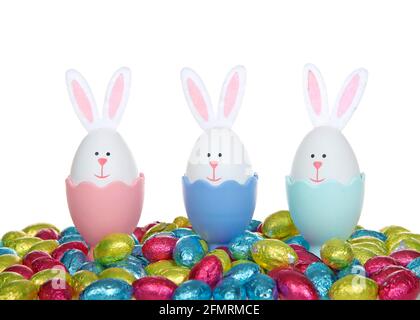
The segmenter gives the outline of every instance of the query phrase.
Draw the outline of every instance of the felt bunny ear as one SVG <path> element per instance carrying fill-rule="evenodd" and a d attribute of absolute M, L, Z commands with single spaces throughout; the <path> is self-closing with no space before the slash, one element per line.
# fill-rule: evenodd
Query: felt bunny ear
<path fill-rule="evenodd" d="M 117 70 L 112 77 L 109 83 L 105 99 L 103 110 L 103 119 L 108 120 L 111 127 L 116 128 L 118 125 L 124 112 L 128 99 L 131 78 L 131 74 L 128 68 L 124 67 Z"/>
<path fill-rule="evenodd" d="M 99 118 L 98 113 L 93 96 L 89 87 L 86 81 L 82 76 L 82 75 L 75 70 L 68 70 L 66 73 L 66 78 L 67 86 L 71 102 L 72 102 L 75 112 L 84 127 L 89 131 L 90 131 L 97 127 L 97 123 Z"/>
<path fill-rule="evenodd" d="M 319 71 L 315 66 L 311 64 L 307 64 L 304 68 L 304 92 L 305 102 L 307 107 L 308 113 L 312 122 L 315 127 L 324 125 L 328 124 L 329 120 L 328 100 L 327 96 L 326 87 L 322 77 Z"/>
<path fill-rule="evenodd" d="M 214 123 L 214 116 L 209 96 L 203 83 L 199 76 L 192 70 L 188 68 L 184 68 L 181 72 L 181 78 L 184 94 L 191 111 L 194 117 L 202 129 L 206 130 L 212 127 Z"/>
<path fill-rule="evenodd" d="M 218 113 L 218 122 L 221 126 L 231 128 L 238 114 L 241 104 L 244 92 L 246 77 L 246 69 L 242 66 L 236 66 L 227 75 L 223 85 L 222 90 L 220 97 Z"/>
<path fill-rule="evenodd" d="M 368 75 L 367 70 L 363 69 L 359 69 L 351 73 L 344 83 L 340 93 L 338 96 L 335 107 L 331 115 L 330 125 L 335 127 L 339 129 L 343 129 L 350 119 L 356 109 L 357 109 L 367 83 Z"/>

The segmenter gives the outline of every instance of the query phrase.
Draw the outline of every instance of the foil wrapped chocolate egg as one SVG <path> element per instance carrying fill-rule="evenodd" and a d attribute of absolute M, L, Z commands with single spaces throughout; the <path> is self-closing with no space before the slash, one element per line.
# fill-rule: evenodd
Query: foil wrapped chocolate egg
<path fill-rule="evenodd" d="M 398 261 L 391 257 L 387 256 L 377 256 L 368 260 L 364 265 L 364 267 L 368 275 L 369 276 L 380 271 L 384 268 L 391 265 L 395 266 L 400 264 Z"/>
<path fill-rule="evenodd" d="M 359 230 L 354 231 L 350 237 L 350 239 L 351 239 L 368 236 L 370 237 L 374 237 L 382 241 L 386 241 L 387 240 L 387 236 L 381 232 L 376 231 L 372 230 L 363 229 L 359 229 Z"/>
<path fill-rule="evenodd" d="M 29 253 L 28 253 L 23 257 L 22 262 L 22 263 L 30 268 L 32 268 L 32 262 L 38 258 L 43 257 L 51 257 L 48 253 L 40 251 L 33 251 Z"/>
<path fill-rule="evenodd" d="M 360 247 L 352 247 L 352 250 L 354 255 L 354 259 L 358 260 L 363 266 L 369 259 L 370 259 L 376 256 L 377 256 L 377 254 L 369 249 Z"/>
<path fill-rule="evenodd" d="M 221 261 L 215 256 L 211 255 L 205 257 L 192 268 L 189 275 L 189 279 L 202 281 L 208 284 L 212 288 L 214 288 L 218 282 L 222 279 L 223 275 L 223 269 Z"/>
<path fill-rule="evenodd" d="M 379 291 L 379 298 L 382 300 L 415 300 L 420 293 L 420 279 L 409 270 L 401 270 L 390 274 L 380 286 Z"/>
<path fill-rule="evenodd" d="M 125 281 L 118 279 L 101 279 L 93 282 L 84 289 L 80 294 L 79 299 L 82 300 L 131 300 L 133 292 L 133 287 Z"/>
<path fill-rule="evenodd" d="M 80 269 L 83 264 L 87 261 L 87 257 L 86 256 L 82 251 L 76 249 L 72 249 L 65 252 L 60 261 L 66 268 L 70 274 L 71 275 L 72 275 Z"/>
<path fill-rule="evenodd" d="M 50 269 L 54 269 L 65 270 L 65 266 L 59 261 L 50 257 L 40 257 L 32 262 L 32 269 L 34 273 L 36 273 L 40 271 Z"/>
<path fill-rule="evenodd" d="M 391 234 L 388 238 L 386 242 L 386 246 L 388 250 L 388 252 L 392 252 L 401 250 L 406 249 L 414 249 L 415 251 L 419 251 L 420 249 L 420 234 L 416 234 L 408 232 L 400 232 L 402 233 Z"/>
<path fill-rule="evenodd" d="M 420 257 L 413 259 L 407 266 L 408 269 L 410 270 L 420 278 Z"/>
<path fill-rule="evenodd" d="M 12 265 L 20 263 L 21 260 L 19 256 L 12 254 L 5 254 L 0 256 L 0 272 L 3 272 L 4 270 Z"/>
<path fill-rule="evenodd" d="M 59 244 L 57 240 L 46 240 L 36 243 L 32 246 L 30 248 L 28 251 L 28 252 L 37 251 L 42 251 L 47 253 L 50 254 L 57 248 Z"/>
<path fill-rule="evenodd" d="M 122 280 L 126 282 L 131 285 L 136 279 L 130 272 L 124 269 L 120 268 L 117 268 L 113 267 L 115 268 L 108 268 L 104 270 L 98 275 L 99 279 L 117 279 Z"/>
<path fill-rule="evenodd" d="M 0 289 L 4 286 L 8 284 L 10 282 L 17 280 L 24 280 L 24 278 L 23 276 L 19 274 L 14 272 L 9 272 L 5 271 L 0 273 Z"/>
<path fill-rule="evenodd" d="M 166 278 L 171 281 L 177 285 L 179 285 L 188 280 L 190 274 L 190 270 L 188 268 L 180 266 L 174 266 L 165 269 L 161 271 L 161 273 L 156 275 L 159 275 Z"/>
<path fill-rule="evenodd" d="M 384 234 L 388 237 L 389 237 L 393 234 L 395 234 L 405 232 L 409 232 L 409 230 L 403 227 L 394 225 L 390 225 L 392 226 L 383 227 L 385 228 L 380 229 L 380 232 Z"/>
<path fill-rule="evenodd" d="M 212 291 L 210 287 L 207 283 L 201 281 L 195 280 L 188 280 L 180 285 L 175 291 L 173 296 L 173 300 L 210 300 L 212 296 Z"/>
<path fill-rule="evenodd" d="M 297 271 L 289 269 L 285 269 L 281 270 L 277 270 L 273 275 L 277 285 L 278 292 L 280 299 L 287 300 L 318 300 L 318 295 L 317 290 L 309 279 L 301 273 Z"/>
<path fill-rule="evenodd" d="M 119 233 L 114 233 L 116 234 L 111 234 L 105 237 L 98 243 L 94 249 L 93 254 L 94 258 L 99 262 L 104 265 L 110 264 L 124 259 L 132 252 L 134 245 L 134 241 L 130 235 Z"/>
<path fill-rule="evenodd" d="M 31 236 L 24 236 L 26 237 L 17 238 L 13 240 L 11 240 L 8 246 L 9 247 L 15 250 L 20 257 L 22 257 L 27 253 L 28 253 L 30 249 L 33 245 L 42 241 L 40 238 L 38 238 Z"/>
<path fill-rule="evenodd" d="M 190 268 L 194 266 L 198 262 L 205 256 L 206 252 L 198 236 L 187 236 L 178 240 L 175 247 L 173 252 L 173 256 L 174 260 L 178 265 Z"/>
<path fill-rule="evenodd" d="M 232 278 L 238 281 L 242 284 L 243 284 L 247 283 L 250 279 L 259 274 L 260 274 L 260 267 L 255 263 L 250 263 L 240 264 L 233 267 L 227 272 L 224 274 L 225 278 Z"/>
<path fill-rule="evenodd" d="M 33 300 L 37 298 L 37 288 L 31 281 L 27 280 L 16 280 L 8 283 L 4 285 L 0 288 L 0 300 Z"/>
<path fill-rule="evenodd" d="M 258 231 L 258 227 L 261 225 L 261 221 L 253 219 L 252 219 L 247 228 L 247 230 L 252 232 L 256 232 Z"/>
<path fill-rule="evenodd" d="M 55 226 L 51 224 L 47 223 L 35 223 L 37 224 L 32 224 L 24 228 L 22 231 L 29 236 L 35 236 L 40 230 L 45 229 L 52 229 L 58 233 L 60 232 L 58 228 Z"/>
<path fill-rule="evenodd" d="M 181 216 L 177 216 L 173 221 L 174 224 L 179 228 L 183 228 L 190 227 L 191 225 L 191 224 L 187 217 Z"/>
<path fill-rule="evenodd" d="M 223 272 L 227 272 L 232 266 L 232 263 L 229 255 L 225 250 L 221 249 L 215 249 L 210 252 L 206 255 L 208 256 L 212 255 L 217 257 L 219 259 L 222 264 Z"/>
<path fill-rule="evenodd" d="M 352 249 L 356 249 L 359 248 L 363 250 L 366 249 L 372 252 L 377 256 L 378 255 L 387 255 L 387 249 L 375 243 L 367 242 L 363 242 L 365 243 L 355 243 L 351 245 Z"/>
<path fill-rule="evenodd" d="M 245 287 L 247 298 L 251 300 L 278 300 L 278 294 L 276 282 L 270 277 L 266 275 L 262 274 L 257 274 L 246 282 Z"/>
<path fill-rule="evenodd" d="M 302 235 L 295 235 L 297 236 L 293 236 L 285 240 L 284 242 L 289 245 L 294 244 L 304 247 L 307 250 L 311 249 L 309 244 L 304 238 Z"/>
<path fill-rule="evenodd" d="M 143 254 L 146 259 L 151 262 L 155 262 L 161 260 L 165 260 L 172 259 L 172 253 L 178 240 L 177 238 L 168 236 L 157 236 L 155 237 L 151 237 L 144 242 L 142 249 Z"/>
<path fill-rule="evenodd" d="M 57 286 L 65 285 L 64 284 L 65 282 L 70 283 L 71 283 L 71 276 L 66 272 L 64 268 L 62 269 L 56 268 L 58 269 L 48 269 L 42 270 L 36 273 L 32 276 L 31 281 L 34 284 L 38 287 L 39 287 L 46 282 L 53 279 Z"/>
<path fill-rule="evenodd" d="M 280 240 L 274 239 L 266 239 L 255 242 L 251 249 L 251 254 L 253 259 L 258 265 L 267 270 L 282 266 L 292 265 L 296 263 L 298 259 L 296 252 L 289 246 Z"/>
<path fill-rule="evenodd" d="M 140 243 L 144 243 L 148 238 L 157 233 L 171 231 L 177 228 L 177 225 L 174 223 L 168 223 L 160 222 L 162 223 L 158 223 L 150 227 L 143 236 L 140 242 Z"/>
<path fill-rule="evenodd" d="M 59 236 L 57 232 L 54 229 L 50 228 L 46 228 L 38 231 L 34 236 L 43 240 L 57 240 Z"/>
<path fill-rule="evenodd" d="M 133 284 L 134 295 L 137 300 L 171 300 L 176 289 L 177 285 L 171 281 L 163 277 L 157 276 L 148 276 L 140 279 L 136 280 Z"/>
<path fill-rule="evenodd" d="M 88 286 L 95 281 L 99 279 L 97 275 L 94 273 L 90 271 L 86 270 L 81 270 L 79 271 L 78 271 L 72 276 L 71 281 L 71 285 L 73 289 L 75 295 L 77 296 Z"/>
<path fill-rule="evenodd" d="M 32 269 L 24 265 L 20 264 L 16 264 L 11 266 L 10 266 L 3 271 L 4 272 L 14 272 L 24 276 L 22 277 L 28 280 L 33 276 L 33 272 Z"/>
<path fill-rule="evenodd" d="M 76 241 L 74 242 L 70 242 L 59 245 L 51 254 L 51 256 L 55 259 L 60 260 L 66 251 L 73 249 L 76 249 L 81 251 L 86 255 L 87 255 L 89 250 L 86 244 Z"/>
<path fill-rule="evenodd" d="M 280 240 L 298 234 L 298 232 L 293 222 L 289 211 L 278 211 L 268 216 L 264 221 L 262 227 L 262 232 L 265 236 L 269 238 L 280 239 Z"/>
<path fill-rule="evenodd" d="M 398 272 L 396 271 L 406 270 L 406 268 L 402 266 L 398 265 L 391 265 L 385 267 L 379 271 L 370 275 L 369 277 L 373 280 L 379 285 L 382 285 L 388 277 L 390 275 L 393 273 Z"/>
<path fill-rule="evenodd" d="M 179 239 L 180 238 L 185 237 L 183 236 L 195 235 L 194 231 L 188 228 L 176 228 L 178 229 L 174 229 L 172 232 L 175 237 Z"/>
<path fill-rule="evenodd" d="M 323 299 L 328 299 L 328 293 L 331 287 L 336 280 L 336 276 L 332 270 L 325 264 L 321 262 L 315 262 L 308 266 L 305 271 L 305 275 L 312 283 L 316 289 L 319 297 Z"/>
<path fill-rule="evenodd" d="M 26 235 L 26 233 L 22 231 L 9 231 L 2 236 L 1 240 L 3 244 L 3 246 L 8 247 L 10 246 L 11 241 L 16 240 L 14 239 L 25 237 Z"/>
<path fill-rule="evenodd" d="M 413 250 L 402 250 L 394 252 L 390 255 L 390 256 L 396 260 L 403 266 L 405 267 L 406 266 L 413 260 L 419 257 L 420 257 L 420 252 Z"/>
<path fill-rule="evenodd" d="M 59 234 L 59 238 L 63 237 L 67 235 L 76 234 L 80 234 L 76 227 L 74 226 L 70 226 L 62 230 Z"/>
<path fill-rule="evenodd" d="M 84 270 L 92 272 L 96 274 L 98 274 L 104 270 L 104 268 L 100 263 L 93 261 L 87 261 L 81 265 L 78 271 Z"/>
<path fill-rule="evenodd" d="M 234 259 L 246 259 L 251 260 L 251 248 L 255 242 L 263 239 L 263 237 L 258 234 L 249 231 L 245 231 L 245 232 L 237 236 L 231 240 L 228 246 L 229 250 L 231 253 Z"/>
<path fill-rule="evenodd" d="M 0 256 L 6 254 L 17 255 L 16 251 L 14 249 L 7 247 L 0 247 Z"/>
<path fill-rule="evenodd" d="M 129 256 L 125 259 L 108 265 L 109 268 L 121 268 L 129 272 L 137 279 L 138 279 L 147 275 L 144 269 L 144 263 L 141 259 L 131 256 Z"/>
<path fill-rule="evenodd" d="M 365 277 L 358 275 L 350 274 L 336 281 L 332 286 L 329 292 L 329 297 L 333 300 L 376 300 L 378 295 L 378 286 L 375 281 Z"/>
<path fill-rule="evenodd" d="M 87 244 L 86 243 L 83 237 L 79 234 L 71 234 L 67 235 L 59 238 L 61 239 L 58 240 L 59 244 L 61 244 L 71 242 L 81 242 L 85 244 Z"/>
<path fill-rule="evenodd" d="M 299 245 L 291 244 L 290 247 L 292 247 L 296 253 L 298 257 L 298 260 L 296 264 L 295 263 L 295 268 L 301 272 L 304 273 L 307 267 L 311 264 L 317 262 L 321 262 L 321 259 L 314 254 L 308 251 L 303 247 Z"/>
<path fill-rule="evenodd" d="M 330 267 L 336 270 L 340 270 L 345 268 L 352 262 L 354 257 L 351 245 L 345 241 L 337 238 L 333 238 L 325 242 L 321 248 L 321 258 L 324 263 Z"/>
<path fill-rule="evenodd" d="M 46 282 L 40 287 L 38 294 L 39 299 L 42 300 L 72 300 L 72 297 L 73 291 L 70 285 L 66 283 L 63 284 L 63 286 L 59 287 L 54 284 L 53 280 L 50 280 Z"/>
<path fill-rule="evenodd" d="M 354 259 L 350 265 L 345 268 L 341 270 L 337 273 L 337 278 L 340 279 L 350 274 L 354 274 L 366 277 L 366 271 L 365 269 L 357 259 Z"/>
<path fill-rule="evenodd" d="M 213 300 L 246 300 L 246 290 L 244 286 L 238 281 L 232 278 L 226 278 L 219 282 L 214 289 L 213 294 Z"/>

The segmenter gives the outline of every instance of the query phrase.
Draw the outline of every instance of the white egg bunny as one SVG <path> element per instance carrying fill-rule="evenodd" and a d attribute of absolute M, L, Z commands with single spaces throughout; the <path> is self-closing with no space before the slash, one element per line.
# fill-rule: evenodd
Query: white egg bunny
<path fill-rule="evenodd" d="M 315 66 L 309 64 L 304 67 L 304 88 L 305 100 L 310 118 L 315 128 L 304 138 L 296 153 L 292 167 L 291 176 L 295 181 L 304 180 L 317 184 L 330 180 L 334 180 L 343 184 L 347 184 L 355 177 L 361 173 L 353 150 L 341 131 L 348 122 L 359 103 L 366 85 L 368 75 L 366 69 L 359 69 L 350 74 L 344 84 L 338 97 L 334 108 L 331 113 L 329 112 L 326 88 L 320 73 Z"/>
<path fill-rule="evenodd" d="M 213 185 L 218 185 L 226 181 L 232 180 L 242 184 L 246 182 L 253 174 L 247 153 L 242 143 L 239 138 L 231 129 L 232 126 L 238 114 L 244 92 L 245 78 L 245 69 L 241 66 L 237 66 L 230 71 L 227 76 L 223 86 L 219 102 L 218 114 L 214 115 L 209 96 L 201 79 L 193 70 L 186 68 L 182 70 L 181 77 L 184 93 L 189 106 L 194 117 L 204 132 L 197 141 L 190 156 L 187 168 L 186 175 L 189 179 L 191 183 L 198 180 L 203 180 L 208 182 Z"/>
<path fill-rule="evenodd" d="M 114 181 L 121 181 L 129 185 L 138 177 L 138 172 L 135 161 L 128 147 L 121 136 L 116 130 L 124 112 L 127 103 L 130 83 L 130 70 L 126 68 L 121 68 L 115 72 L 109 84 L 104 104 L 102 117 L 100 117 L 97 109 L 90 89 L 85 79 L 76 70 L 69 70 L 66 74 L 67 85 L 69 94 L 76 114 L 89 133 L 82 141 L 75 155 L 72 166 L 70 175 L 72 182 L 76 185 L 82 182 L 91 182 L 99 186 L 105 186 Z"/>

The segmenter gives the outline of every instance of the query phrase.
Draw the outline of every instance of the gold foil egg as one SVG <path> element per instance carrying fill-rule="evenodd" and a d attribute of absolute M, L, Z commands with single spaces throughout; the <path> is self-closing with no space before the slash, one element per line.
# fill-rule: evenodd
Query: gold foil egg
<path fill-rule="evenodd" d="M 191 224 L 187 217 L 181 216 L 179 216 L 175 218 L 173 222 L 176 226 L 177 224 L 177 228 L 183 228 L 191 226 Z"/>
<path fill-rule="evenodd" d="M 280 240 L 298 234 L 298 231 L 295 226 L 290 215 L 289 211 L 278 211 L 268 216 L 263 223 L 262 228 L 262 232 L 265 236 L 269 238 L 280 239 Z"/>
<path fill-rule="evenodd" d="M 3 235 L 3 236 L 1 240 L 2 241 L 4 246 L 9 247 L 12 240 L 19 238 L 25 237 L 27 235 L 22 231 L 10 231 Z"/>
<path fill-rule="evenodd" d="M 144 243 L 148 238 L 157 233 L 162 232 L 168 232 L 173 230 L 179 228 L 175 223 L 167 223 L 161 222 L 148 229 L 144 235 L 141 240 L 141 243 Z"/>
<path fill-rule="evenodd" d="M 12 265 L 20 263 L 21 260 L 20 257 L 13 254 L 3 254 L 5 255 L 0 255 L 0 272 L 2 272 L 7 268 Z"/>
<path fill-rule="evenodd" d="M 33 300 L 37 298 L 37 287 L 30 281 L 25 279 L 23 280 L 18 280 L 12 281 L 0 288 L 0 300 Z"/>
<path fill-rule="evenodd" d="M 104 270 L 99 274 L 99 278 L 102 279 L 110 278 L 119 279 L 125 281 L 130 285 L 136 280 L 135 276 L 128 271 L 124 269 L 115 267 L 116 268 L 109 268 Z"/>
<path fill-rule="evenodd" d="M 387 255 L 387 250 L 383 247 L 380 246 L 375 243 L 371 242 L 367 242 L 363 243 L 358 243 L 352 244 L 352 248 L 358 248 L 367 249 L 375 253 L 375 255 Z"/>
<path fill-rule="evenodd" d="M 363 265 L 371 258 L 376 256 L 378 255 L 374 252 L 366 248 L 358 247 L 353 247 L 352 250 L 353 250 L 354 258 L 356 259 Z"/>
<path fill-rule="evenodd" d="M 232 264 L 231 260 L 228 253 L 224 250 L 220 249 L 215 249 L 210 252 L 206 255 L 213 255 L 217 257 L 221 261 L 223 269 L 223 272 L 225 272 L 229 270 L 231 268 Z"/>
<path fill-rule="evenodd" d="M 345 241 L 337 238 L 334 238 L 327 241 L 322 245 L 320 253 L 322 261 L 327 265 L 332 268 L 338 270 L 344 269 L 346 267 L 353 261 L 353 253 L 351 245 Z"/>
<path fill-rule="evenodd" d="M 388 237 L 392 235 L 393 234 L 395 234 L 403 232 L 410 232 L 409 230 L 403 227 L 394 225 L 392 225 L 383 228 L 379 230 Z"/>
<path fill-rule="evenodd" d="M 86 270 L 80 270 L 75 273 L 72 277 L 71 281 L 71 285 L 76 295 L 80 294 L 81 290 L 82 291 L 89 285 L 93 282 L 99 279 L 97 275 L 94 273 L 90 271 Z"/>
<path fill-rule="evenodd" d="M 10 282 L 17 280 L 21 280 L 25 278 L 22 275 L 15 272 L 1 272 L 0 275 L 0 288 L 9 283 Z"/>
<path fill-rule="evenodd" d="M 251 249 L 251 254 L 254 261 L 264 269 L 271 270 L 277 267 L 290 265 L 295 264 L 298 258 L 294 250 L 289 246 L 280 240 L 274 239 L 263 239 L 255 242 Z"/>
<path fill-rule="evenodd" d="M 93 253 L 95 259 L 99 262 L 104 265 L 110 264 L 124 259 L 132 252 L 134 245 L 134 241 L 130 235 L 119 233 L 114 233 L 116 234 L 111 234 L 103 238 L 96 246 Z"/>
<path fill-rule="evenodd" d="M 36 251 L 41 251 L 50 254 L 59 246 L 59 244 L 57 240 L 46 240 L 39 242 L 30 247 L 31 248 L 27 251 L 29 252 Z"/>
<path fill-rule="evenodd" d="M 329 297 L 333 300 L 376 300 L 378 295 L 378 286 L 375 281 L 365 277 L 358 275 L 350 274 L 336 281 L 331 287 L 329 291 Z"/>
<path fill-rule="evenodd" d="M 170 280 L 176 284 L 177 285 L 179 285 L 187 280 L 188 280 L 189 275 L 190 271 L 188 268 L 180 266 L 176 266 L 174 267 L 170 267 L 164 270 L 162 270 L 160 274 L 157 274 L 164 277 Z"/>
<path fill-rule="evenodd" d="M 13 240 L 10 241 L 9 246 L 11 248 L 15 250 L 20 257 L 22 257 L 27 253 L 28 253 L 30 248 L 34 245 L 42 241 L 42 239 L 36 237 L 28 236 L 24 236 L 26 237 L 17 238 Z"/>
<path fill-rule="evenodd" d="M 57 282 L 57 285 L 64 281 L 69 284 L 71 284 L 71 276 L 64 269 L 60 269 L 56 268 L 58 269 L 48 269 L 42 270 L 38 272 L 31 277 L 31 281 L 38 287 L 39 287 L 46 282 L 50 280 L 53 280 Z"/>
<path fill-rule="evenodd" d="M 37 224 L 33 224 L 26 227 L 21 231 L 25 232 L 28 236 L 35 236 L 38 232 L 39 231 L 43 229 L 52 229 L 56 231 L 58 233 L 60 233 L 60 230 L 55 226 L 51 224 L 47 223 L 35 223 Z"/>

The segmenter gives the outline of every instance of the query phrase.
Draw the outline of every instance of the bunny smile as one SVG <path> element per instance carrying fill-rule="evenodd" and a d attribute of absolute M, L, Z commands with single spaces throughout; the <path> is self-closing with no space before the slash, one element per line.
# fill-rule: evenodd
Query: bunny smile
<path fill-rule="evenodd" d="M 316 177 L 315 179 L 311 178 L 309 179 L 313 182 L 316 183 L 320 183 L 324 181 L 326 179 L 319 179 L 319 169 L 321 168 L 322 164 L 323 163 L 319 161 L 315 161 L 313 164 L 314 168 L 315 166 L 316 172 Z"/>
<path fill-rule="evenodd" d="M 95 173 L 95 177 L 99 178 L 100 179 L 105 179 L 109 177 L 111 175 L 104 175 L 104 167 L 107 161 L 107 159 L 103 158 L 99 158 L 98 161 L 101 167 L 101 171 L 100 175 L 96 175 Z"/>
<path fill-rule="evenodd" d="M 207 177 L 208 180 L 212 182 L 217 182 L 221 180 L 221 178 L 216 178 L 216 169 L 218 165 L 218 162 L 216 161 L 210 161 L 210 163 L 209 163 L 212 168 L 212 177 Z"/>

